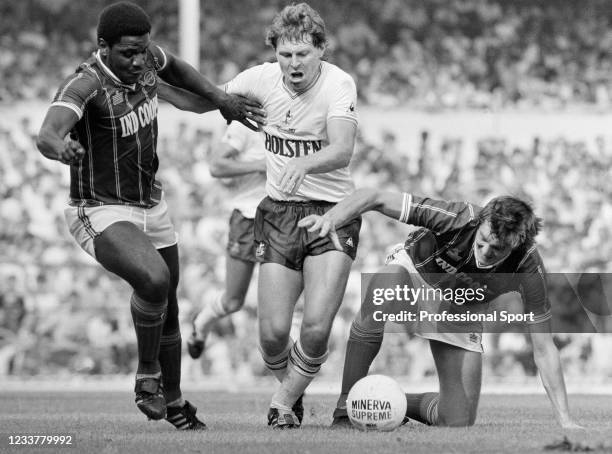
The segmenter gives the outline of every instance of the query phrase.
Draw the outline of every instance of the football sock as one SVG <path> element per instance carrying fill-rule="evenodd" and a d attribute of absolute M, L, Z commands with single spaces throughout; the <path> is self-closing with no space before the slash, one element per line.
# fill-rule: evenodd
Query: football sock
<path fill-rule="evenodd" d="M 276 355 L 272 356 L 268 355 L 260 348 L 260 352 L 267 368 L 272 372 L 279 382 L 282 382 L 287 372 L 287 366 L 290 352 L 292 348 L 294 343 L 292 339 L 290 338 L 288 343 L 284 350 L 280 353 Z"/>
<path fill-rule="evenodd" d="M 337 408 L 346 408 L 346 401 L 349 391 L 356 382 L 367 375 L 370 366 L 380 349 L 383 339 L 384 331 L 368 331 L 354 320 L 351 327 L 346 349 L 341 390 L 341 393 L 337 403 Z"/>
<path fill-rule="evenodd" d="M 167 407 L 175 407 L 182 408 L 185 404 L 186 403 L 182 396 L 172 401 L 167 401 Z"/>
<path fill-rule="evenodd" d="M 154 303 L 145 301 L 133 292 L 130 303 L 132 317 L 137 339 L 138 357 L 138 365 L 137 374 L 153 374 L 160 371 L 158 359 L 160 347 L 160 340 L 162 331 L 164 324 L 164 318 L 166 311 L 167 301 Z"/>
<path fill-rule="evenodd" d="M 318 357 L 311 357 L 304 352 L 299 338 L 294 344 L 289 355 L 289 362 L 286 375 L 277 391 L 272 398 L 271 406 L 278 408 L 291 408 L 302 394 L 318 372 L 328 356 L 328 351 Z"/>
<path fill-rule="evenodd" d="M 407 417 L 428 425 L 438 425 L 438 415 L 439 393 L 429 392 L 431 393 L 415 394 L 406 394 L 407 404 L 407 408 L 406 415 Z"/>
<path fill-rule="evenodd" d="M 160 367 L 161 366 L 164 396 L 167 402 L 174 401 L 181 398 L 180 382 L 181 380 L 181 349 L 182 345 L 180 332 L 177 328 L 175 331 L 169 334 L 162 334 L 160 343 L 159 358 Z"/>
<path fill-rule="evenodd" d="M 194 324 L 196 332 L 196 336 L 201 339 L 205 339 L 207 336 L 214 323 L 228 314 L 223 304 L 224 292 L 219 292 L 215 297 L 210 304 L 205 304 L 203 308 L 194 320 Z"/>

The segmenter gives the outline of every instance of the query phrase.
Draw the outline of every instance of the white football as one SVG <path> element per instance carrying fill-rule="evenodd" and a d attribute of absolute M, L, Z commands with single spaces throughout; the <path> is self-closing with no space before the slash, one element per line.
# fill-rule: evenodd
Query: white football
<path fill-rule="evenodd" d="M 347 410 L 349 418 L 353 425 L 363 431 L 390 431 L 400 426 L 404 419 L 407 407 L 407 403 L 405 395 L 398 383 L 390 377 L 382 375 L 370 375 L 361 379 L 354 384 L 347 397 Z"/>

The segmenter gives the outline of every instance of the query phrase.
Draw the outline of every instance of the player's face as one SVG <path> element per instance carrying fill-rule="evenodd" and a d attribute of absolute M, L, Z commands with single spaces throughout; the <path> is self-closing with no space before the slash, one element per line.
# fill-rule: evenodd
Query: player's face
<path fill-rule="evenodd" d="M 140 36 L 123 36 L 120 40 L 110 47 L 102 40 L 100 44 L 102 54 L 107 53 L 104 62 L 115 75 L 124 83 L 130 85 L 136 83 L 145 70 L 146 53 L 150 42 L 150 37 L 148 33 Z"/>
<path fill-rule="evenodd" d="M 513 246 L 501 243 L 499 239 L 492 234 L 491 227 L 489 222 L 483 222 L 477 231 L 474 244 L 474 252 L 477 263 L 481 266 L 490 266 L 499 262 L 508 256 L 512 252 L 512 247 Z"/>
<path fill-rule="evenodd" d="M 296 91 L 304 89 L 316 78 L 319 72 L 324 49 L 314 46 L 310 37 L 306 36 L 301 40 L 282 40 L 277 43 L 276 52 L 276 56 L 282 72 L 285 84 L 290 88 Z"/>

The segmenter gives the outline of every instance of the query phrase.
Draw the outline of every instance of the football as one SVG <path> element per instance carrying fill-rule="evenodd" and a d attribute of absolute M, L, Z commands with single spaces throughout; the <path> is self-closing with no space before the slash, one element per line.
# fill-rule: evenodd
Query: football
<path fill-rule="evenodd" d="M 407 403 L 405 395 L 398 383 L 390 377 L 382 375 L 369 375 L 356 382 L 349 392 L 347 399 L 347 410 L 349 418 L 353 425 L 363 431 L 392 431 L 402 423 L 406 413 Z"/>

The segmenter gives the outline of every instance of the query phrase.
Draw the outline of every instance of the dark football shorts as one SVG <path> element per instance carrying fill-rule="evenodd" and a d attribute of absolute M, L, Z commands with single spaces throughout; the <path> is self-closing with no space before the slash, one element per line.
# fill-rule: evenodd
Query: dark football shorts
<path fill-rule="evenodd" d="M 244 217 L 239 210 L 234 209 L 229 220 L 229 230 L 227 248 L 228 255 L 235 259 L 250 262 L 256 262 L 255 255 L 254 224 L 254 220 Z"/>
<path fill-rule="evenodd" d="M 336 250 L 329 237 L 319 238 L 317 232 L 310 232 L 306 229 L 298 227 L 298 222 L 305 217 L 312 214 L 321 215 L 333 207 L 335 203 L 320 201 L 297 202 L 285 201 L 275 201 L 266 196 L 259 204 L 255 218 L 255 240 L 257 247 L 255 255 L 259 262 L 268 263 L 277 263 L 295 270 L 302 270 L 305 257 L 319 255 L 328 251 Z M 357 252 L 361 222 L 361 217 L 336 230 L 345 253 L 354 260 Z"/>

